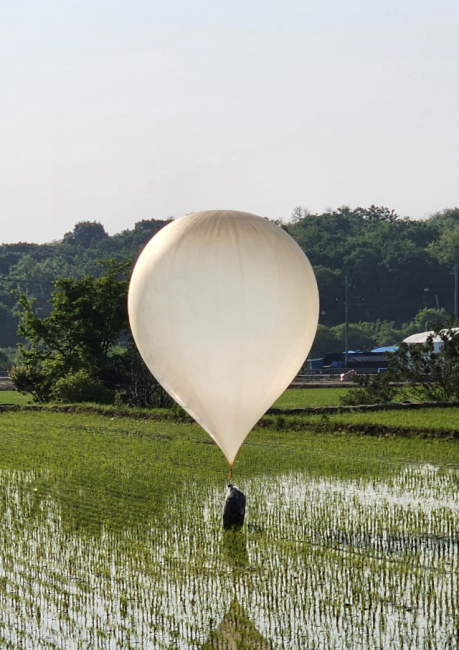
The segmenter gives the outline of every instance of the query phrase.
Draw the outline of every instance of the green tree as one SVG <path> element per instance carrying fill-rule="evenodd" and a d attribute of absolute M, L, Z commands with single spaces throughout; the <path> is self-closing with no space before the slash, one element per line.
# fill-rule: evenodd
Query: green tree
<path fill-rule="evenodd" d="M 1 349 L 0 350 L 0 370 L 6 370 L 11 366 L 9 357 L 5 351 Z"/>
<path fill-rule="evenodd" d="M 359 207 L 354 210 L 354 214 L 361 216 L 365 220 L 373 222 L 387 222 L 392 223 L 399 219 L 399 215 L 395 211 L 390 209 L 386 207 L 378 207 L 374 205 L 371 205 L 370 208 L 364 209 Z"/>
<path fill-rule="evenodd" d="M 318 278 L 321 285 L 321 323 L 329 326 L 336 325 L 344 320 L 344 277 L 347 270 L 349 283 L 348 300 L 349 316 L 352 321 L 393 321 L 398 327 L 411 320 L 420 309 L 435 306 L 437 302 L 448 309 L 449 301 L 449 280 L 447 268 L 434 257 L 428 249 L 429 245 L 438 238 L 445 217 L 433 217 L 422 221 L 399 218 L 394 212 L 384 207 L 371 206 L 366 209 L 345 207 L 319 215 L 313 215 L 297 207 L 287 230 L 307 254 L 315 270 L 321 267 L 329 270 L 328 277 Z M 329 273 L 336 273 L 335 279 Z"/>
<path fill-rule="evenodd" d="M 348 315 L 351 322 L 393 323 L 393 330 L 399 330 L 404 323 L 410 323 L 421 309 L 443 307 L 449 314 L 454 311 L 453 294 L 459 294 L 459 286 L 454 293 L 451 275 L 456 265 L 448 250 L 452 243 L 451 236 L 459 226 L 459 209 L 448 209 L 422 220 L 398 217 L 391 209 L 372 205 L 367 208 L 351 208 L 346 206 L 315 215 L 300 206 L 296 208 L 288 224 L 279 222 L 304 250 L 314 267 L 319 285 L 321 302 L 320 323 L 329 327 L 338 325 L 345 320 L 346 270 L 348 278 Z M 0 348 L 17 344 L 17 321 L 12 315 L 16 306 L 16 299 L 11 293 L 12 289 L 36 299 L 34 309 L 37 316 L 43 317 L 50 314 L 50 297 L 56 280 L 65 277 L 81 278 L 86 275 L 98 277 L 101 271 L 97 259 L 135 259 L 147 241 L 170 221 L 150 219 L 137 222 L 134 228 L 109 236 L 102 225 L 94 222 L 80 222 L 59 241 L 40 245 L 23 243 L 0 245 Z M 379 332 L 378 343 L 394 342 L 395 333 L 386 327 L 386 336 Z"/>
<path fill-rule="evenodd" d="M 435 400 L 448 401 L 459 398 L 459 332 L 451 328 L 442 328 L 442 324 L 433 324 L 432 333 L 428 338 L 425 344 L 408 345 L 402 342 L 397 352 L 391 359 L 390 367 L 392 376 L 405 383 L 404 390 L 407 396 L 423 400 Z M 440 349 L 437 348 L 436 341 L 440 341 Z"/>
<path fill-rule="evenodd" d="M 174 405 L 174 401 L 156 380 L 152 375 L 140 356 L 131 337 L 127 345 L 120 354 L 113 355 L 113 370 L 117 377 L 117 397 L 121 402 L 130 406 L 138 406 L 146 408 L 169 408 Z"/>
<path fill-rule="evenodd" d="M 444 309 L 439 310 L 430 308 L 424 308 L 417 313 L 411 323 L 403 325 L 403 339 L 412 334 L 423 332 L 428 330 L 431 328 L 431 324 L 439 323 L 445 325 L 450 317 Z"/>
<path fill-rule="evenodd" d="M 102 224 L 98 222 L 92 222 L 87 221 L 83 222 L 80 222 L 76 224 L 73 231 L 65 234 L 63 240 L 73 244 L 87 247 L 93 243 L 107 238 L 108 236 Z"/>
<path fill-rule="evenodd" d="M 127 334 L 128 326 L 126 299 L 130 261 L 117 263 L 110 261 L 103 264 L 102 275 L 97 278 L 87 275 L 80 279 L 68 278 L 57 280 L 51 300 L 52 310 L 49 316 L 41 318 L 34 312 L 34 300 L 23 294 L 18 296 L 20 311 L 19 333 L 28 343 L 19 347 L 21 371 L 17 369 L 12 376 L 19 390 L 30 390 L 32 384 L 37 385 L 32 392 L 39 401 L 50 400 L 56 382 L 64 376 L 84 370 L 110 385 L 113 359 L 110 353 L 120 337 Z"/>
<path fill-rule="evenodd" d="M 128 328 L 127 301 L 128 278 L 131 262 L 127 260 L 119 263 L 112 260 L 101 264 L 102 270 L 100 277 L 86 275 L 80 279 L 68 278 L 57 280 L 51 300 L 51 311 L 49 315 L 41 318 L 34 312 L 34 300 L 22 293 L 18 298 L 21 307 L 19 331 L 28 343 L 19 346 L 19 362 L 9 373 L 18 390 L 32 394 L 37 401 L 45 402 L 51 399 L 70 402 L 91 401 L 106 403 L 116 399 L 131 406 L 156 407 L 170 407 L 174 402 L 147 369 L 136 349 Z"/>
<path fill-rule="evenodd" d="M 433 256 L 449 267 L 454 275 L 453 311 L 455 318 L 459 318 L 458 307 L 458 287 L 459 257 L 459 223 L 450 217 L 446 219 L 443 223 L 442 231 L 438 240 L 430 245 L 429 249 Z"/>
<path fill-rule="evenodd" d="M 378 346 L 391 346 L 398 345 L 405 336 L 404 332 L 399 328 L 396 327 L 394 321 L 382 321 L 378 320 L 373 323 L 361 323 L 370 329 L 372 334 L 377 342 Z"/>
<path fill-rule="evenodd" d="M 1 341 L 2 347 L 12 347 L 16 345 L 17 341 L 17 320 L 10 308 L 0 302 L 0 325 Z"/>
<path fill-rule="evenodd" d="M 345 292 L 343 275 L 340 270 L 333 270 L 323 266 L 319 265 L 314 268 L 315 274 L 319 290 L 321 315 L 321 320 L 326 319 L 326 322 L 340 322 L 344 317 L 344 300 Z"/>
<path fill-rule="evenodd" d="M 313 345 L 309 354 L 309 358 L 315 359 L 316 358 L 322 358 L 326 353 L 342 352 L 343 346 L 341 341 L 331 329 L 319 323 Z"/>
<path fill-rule="evenodd" d="M 432 333 L 424 344 L 401 344 L 396 352 L 388 354 L 389 364 L 386 372 L 371 376 L 357 376 L 358 389 L 352 391 L 343 399 L 346 404 L 388 402 L 394 399 L 413 398 L 423 401 L 428 400 L 450 401 L 459 398 L 459 330 L 450 326 L 445 328 L 441 323 L 432 324 Z"/>
<path fill-rule="evenodd" d="M 378 343 L 375 336 L 373 328 L 368 327 L 368 323 L 349 323 L 348 330 L 348 337 L 349 349 L 357 350 L 376 347 Z M 345 324 L 341 324 L 331 328 L 331 332 L 335 335 L 341 346 L 341 351 L 344 351 L 345 337 Z"/>

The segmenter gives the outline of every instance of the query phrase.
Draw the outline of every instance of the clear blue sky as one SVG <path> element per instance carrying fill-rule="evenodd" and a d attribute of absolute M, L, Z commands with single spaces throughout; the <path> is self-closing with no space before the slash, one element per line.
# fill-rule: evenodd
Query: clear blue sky
<path fill-rule="evenodd" d="M 415 218 L 459 204 L 459 4 L 452 0 L 305 0 L 219 0 L 128 0 L 40 0 L 17 0 L 3 5 L 0 15 L 0 197 L 0 242 L 31 241 L 43 242 L 61 238 L 78 220 L 100 220 L 111 234 L 133 226 L 136 221 L 216 208 L 242 209 L 272 218 L 288 218 L 296 204 L 319 212 L 329 207 L 383 205 Z"/>

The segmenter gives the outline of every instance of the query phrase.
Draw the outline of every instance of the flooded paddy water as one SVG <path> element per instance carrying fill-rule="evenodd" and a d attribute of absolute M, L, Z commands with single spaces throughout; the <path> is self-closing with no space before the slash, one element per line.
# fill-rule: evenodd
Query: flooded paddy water
<path fill-rule="evenodd" d="M 167 432 L 164 440 L 146 440 L 125 465 L 127 445 L 134 445 L 134 435 L 117 423 L 99 425 L 106 430 L 99 434 L 96 417 L 68 426 L 61 415 L 51 426 L 34 414 L 34 426 L 23 426 L 23 441 L 33 447 L 27 459 L 6 458 L 0 471 L 0 648 L 214 649 L 423 648 L 447 649 L 459 647 L 459 471 L 455 446 L 449 463 L 443 446 L 433 462 L 427 462 L 420 451 L 422 441 L 404 441 L 403 453 L 389 454 L 391 441 L 354 441 L 342 438 L 334 447 L 333 436 L 310 436 L 295 447 L 294 439 L 281 432 L 256 432 L 241 455 L 239 484 L 249 498 L 246 522 L 240 533 L 224 533 L 220 522 L 225 488 L 218 450 L 206 445 L 193 428 Z M 20 416 L 12 416 L 0 435 L 2 450 L 21 441 Z M 100 482 L 95 483 L 81 468 L 91 464 L 90 450 L 99 452 L 105 444 L 111 453 L 95 462 L 100 468 Z M 155 464 L 145 466 L 145 453 L 161 461 L 161 479 L 155 478 Z M 260 470 L 258 455 L 273 458 L 265 474 Z M 104 499 L 115 505 L 108 517 L 100 507 Z M 184 473 L 177 465 L 180 456 L 192 467 Z M 61 453 L 69 453 L 69 463 L 55 463 Z M 143 498 L 141 481 L 154 486 Z M 47 456 L 45 444 L 47 430 L 53 447 Z M 150 425 L 133 423 L 133 430 L 146 431 Z M 284 452 L 291 457 L 287 463 L 275 460 Z M 180 455 L 174 456 L 175 435 L 180 446 Z M 154 501 L 157 491 L 164 492 L 160 502 Z M 84 458 L 79 466 L 76 453 Z"/>

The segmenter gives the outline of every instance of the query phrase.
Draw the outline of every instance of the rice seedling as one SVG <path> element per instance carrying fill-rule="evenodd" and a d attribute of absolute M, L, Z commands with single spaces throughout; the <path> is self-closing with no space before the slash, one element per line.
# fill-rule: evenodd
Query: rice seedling
<path fill-rule="evenodd" d="M 336 406 L 340 405 L 340 398 L 353 389 L 337 387 L 338 388 L 290 388 L 285 391 L 281 397 L 277 400 L 273 406 L 277 408 L 306 408 L 322 406 Z"/>
<path fill-rule="evenodd" d="M 174 648 L 210 650 L 235 647 L 264 649 L 355 648 L 455 648 L 458 642 L 459 576 L 459 445 L 455 442 L 409 439 L 396 440 L 295 432 L 273 428 L 255 430 L 243 445 L 236 467 L 236 477 L 248 497 L 247 521 L 241 532 L 223 531 L 221 524 L 226 468 L 220 452 L 194 424 L 165 422 L 137 422 L 83 414 L 17 413 L 0 414 L 0 647 L 10 648 Z"/>
<path fill-rule="evenodd" d="M 417 430 L 430 429 L 437 429 L 454 431 L 459 429 L 459 409 L 457 408 L 442 408 L 413 410 L 364 412 L 349 412 L 335 413 L 327 415 L 327 421 L 331 424 L 347 424 L 360 425 L 371 424 Z M 305 420 L 312 425 L 319 423 L 323 420 L 323 416 L 319 415 L 311 415 L 309 414 L 305 416 Z"/>

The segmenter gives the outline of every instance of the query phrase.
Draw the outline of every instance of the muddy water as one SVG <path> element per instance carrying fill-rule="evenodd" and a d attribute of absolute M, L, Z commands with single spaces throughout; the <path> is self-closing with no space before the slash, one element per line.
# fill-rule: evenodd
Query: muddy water
<path fill-rule="evenodd" d="M 192 484 L 169 497 L 167 508 L 146 527 L 99 531 L 95 534 L 66 527 L 60 503 L 52 493 L 40 494 L 38 474 L 5 471 L 0 474 L 0 648 L 101 648 L 105 649 L 148 648 L 258 648 L 300 649 L 413 648 L 449 649 L 459 647 L 459 475 L 457 470 L 426 465 L 399 466 L 389 478 L 344 480 L 294 473 L 250 481 L 242 486 L 248 497 L 248 513 L 243 532 L 224 534 L 220 522 L 224 491 L 218 486 L 199 487 Z M 127 498 L 124 508 L 134 508 Z"/>

